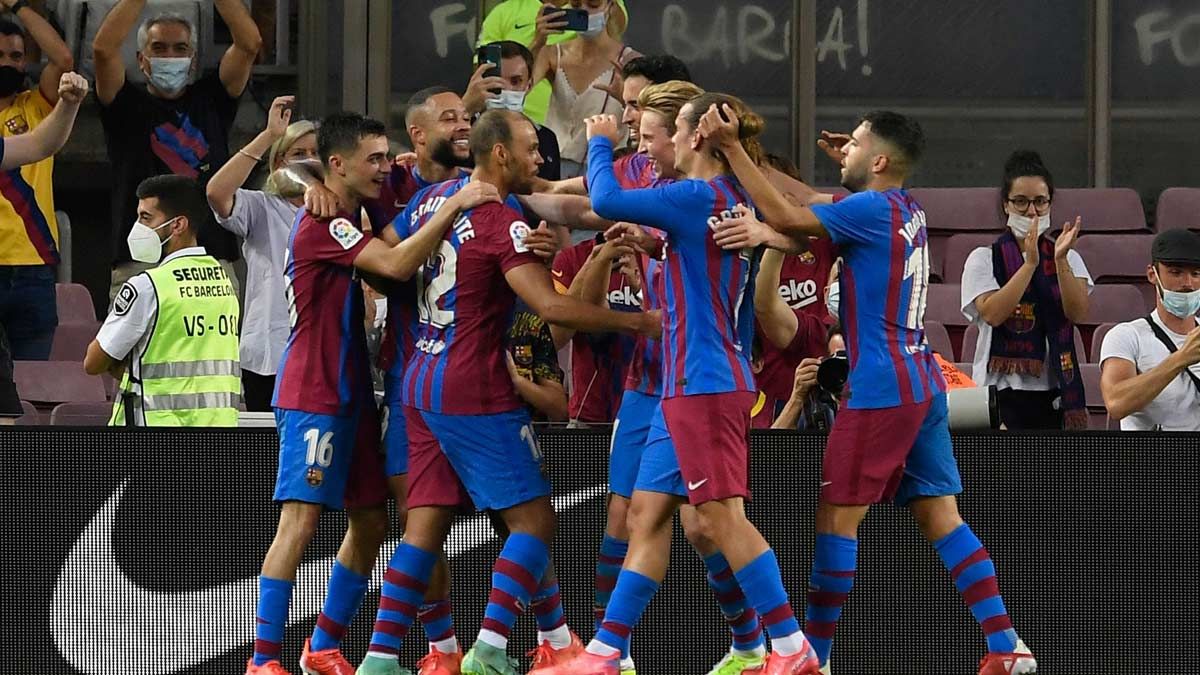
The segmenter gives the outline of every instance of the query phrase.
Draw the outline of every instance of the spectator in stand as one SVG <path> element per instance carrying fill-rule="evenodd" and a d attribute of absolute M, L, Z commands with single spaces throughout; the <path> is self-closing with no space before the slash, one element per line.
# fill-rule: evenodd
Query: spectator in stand
<path fill-rule="evenodd" d="M 1155 310 L 1148 316 L 1117 325 L 1105 336 L 1101 349 L 1101 390 L 1110 417 L 1119 420 L 1123 431 L 1200 431 L 1200 327 L 1196 318 L 1200 310 L 1200 235 L 1187 230 L 1168 230 L 1157 235 L 1152 245 L 1152 263 L 1147 269 L 1147 278 L 1157 289 Z"/>
<path fill-rule="evenodd" d="M 484 109 L 502 108 L 522 113 L 532 84 L 531 75 L 534 61 L 532 53 L 523 45 L 515 41 L 507 40 L 488 44 L 483 46 L 499 46 L 501 53 L 501 73 L 502 87 L 496 95 L 479 93 L 480 89 L 475 83 L 485 83 L 489 78 L 482 77 L 487 65 L 477 70 L 468 87 L 468 92 L 463 98 L 464 106 L 471 115 L 480 114 Z M 560 152 L 557 137 L 551 129 L 534 121 L 538 137 L 539 151 L 544 159 L 537 175 L 544 180 L 557 182 L 561 177 Z"/>
<path fill-rule="evenodd" d="M 552 325 L 555 347 L 561 348 L 570 342 L 570 371 L 571 381 L 569 411 L 571 423 L 576 426 L 600 423 L 610 423 L 615 419 L 624 388 L 626 371 L 633 353 L 634 341 L 630 336 L 616 333 L 587 333 Z M 605 306 L 618 311 L 641 312 L 640 274 L 633 272 L 632 249 L 620 240 L 604 241 L 603 234 L 597 234 L 596 238 L 562 251 L 555 258 L 552 269 L 554 285 L 558 292 L 576 297 L 594 305 Z"/>
<path fill-rule="evenodd" d="M 299 167 L 288 167 L 296 163 L 315 163 L 319 174 L 315 124 L 309 120 L 290 123 L 294 96 L 275 98 L 269 110 L 266 128 L 213 175 L 207 186 L 207 199 L 219 225 L 243 240 L 242 251 L 247 267 L 246 299 L 240 346 L 244 400 L 248 412 L 270 412 L 275 382 L 275 374 L 290 332 L 288 301 L 285 295 L 284 266 L 289 236 L 298 210 L 303 206 L 304 184 L 292 176 Z M 263 158 L 271 172 L 261 190 L 248 190 L 240 187 Z"/>
<path fill-rule="evenodd" d="M 518 301 L 514 312 L 513 323 L 508 334 L 508 371 L 518 394 L 530 409 L 532 420 L 537 421 L 563 422 L 568 419 L 568 399 L 564 385 L 564 375 L 559 366 L 557 353 L 550 327 L 522 302 Z"/>
<path fill-rule="evenodd" d="M 545 2 L 541 0 L 503 0 L 488 13 L 483 21 L 478 40 L 479 45 L 508 40 L 517 42 L 536 52 L 548 44 L 553 45 L 575 39 L 577 33 L 561 31 L 561 15 L 543 16 L 545 9 L 555 10 L 563 1 Z M 540 81 L 533 86 L 525 103 L 525 114 L 539 124 L 544 123 L 551 91 L 550 82 Z M 627 16 L 624 0 L 616 0 L 622 15 Z M 551 24 L 541 31 L 542 24 Z"/>
<path fill-rule="evenodd" d="M 0 173 L 0 324 L 7 333 L 12 357 L 19 360 L 44 360 L 48 358 L 58 320 L 56 301 L 56 267 L 60 262 L 53 190 L 53 156 L 13 171 Z M 59 82 L 63 74 L 73 70 L 74 62 L 70 51 L 47 21 L 24 1 L 0 0 L 1 5 L 20 19 L 39 48 L 50 59 L 34 88 L 28 88 L 25 37 L 20 27 L 8 20 L 0 20 L 0 136 L 9 137 L 24 134 L 41 124 L 58 101 Z"/>
<path fill-rule="evenodd" d="M 221 59 L 219 71 L 197 78 L 196 28 L 184 17 L 162 13 L 145 21 L 137 31 L 137 65 L 148 80 L 143 86 L 128 81 L 120 49 L 146 5 L 146 0 L 119 0 L 102 22 L 93 41 L 97 94 L 109 157 L 113 165 L 112 218 L 114 253 L 110 297 L 114 297 L 126 279 L 151 267 L 130 259 L 124 241 L 136 219 L 136 187 L 147 177 L 170 173 L 196 179 L 203 185 L 229 159 L 228 138 L 241 97 L 263 39 L 242 0 L 214 0 L 215 8 L 230 30 L 234 42 Z M 235 280 L 231 263 L 239 255 L 233 233 L 194 222 L 202 246 L 226 268 L 231 280 Z"/>
<path fill-rule="evenodd" d="M 1087 427 L 1084 389 L 1074 342 L 1075 324 L 1085 321 L 1093 282 L 1081 256 L 1073 250 L 1081 227 L 1081 219 L 1066 223 L 1056 240 L 1048 237 L 1050 210 L 1054 192 L 1053 178 L 1036 152 L 1017 151 L 1006 162 L 1000 193 L 1002 210 L 1008 217 L 1008 230 L 989 247 L 979 247 L 968 256 L 961 282 L 961 310 L 979 329 L 972 379 L 981 386 L 996 385 L 1000 421 L 1009 429 L 1082 429 Z"/>
<path fill-rule="evenodd" d="M 589 25 L 587 31 L 580 33 L 580 39 L 554 45 L 553 49 L 540 47 L 539 41 L 561 24 L 540 20 L 538 24 L 539 38 L 531 49 L 535 56 L 534 82 L 547 79 L 551 82 L 552 92 L 545 123 L 558 137 L 562 158 L 562 176 L 569 177 L 584 175 L 587 147 L 584 120 L 588 116 L 615 112 L 621 105 L 620 101 L 610 101 L 609 88 L 614 86 L 625 63 L 641 55 L 621 42 L 627 22 L 625 12 L 612 0 L 570 0 L 569 6 L 574 9 L 586 9 L 589 14 Z M 618 146 L 623 146 L 629 138 L 627 127 L 622 133 Z M 550 14 L 547 18 L 561 17 L 561 14 Z"/>

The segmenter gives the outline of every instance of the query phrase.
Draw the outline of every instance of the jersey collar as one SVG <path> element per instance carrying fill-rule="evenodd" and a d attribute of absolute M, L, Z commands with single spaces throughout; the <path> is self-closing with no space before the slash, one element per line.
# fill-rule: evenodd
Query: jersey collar
<path fill-rule="evenodd" d="M 200 246 L 194 246 L 181 249 L 170 254 L 161 261 L 160 264 L 165 264 L 175 259 L 187 256 L 193 256 L 206 255 L 206 252 L 204 248 Z"/>

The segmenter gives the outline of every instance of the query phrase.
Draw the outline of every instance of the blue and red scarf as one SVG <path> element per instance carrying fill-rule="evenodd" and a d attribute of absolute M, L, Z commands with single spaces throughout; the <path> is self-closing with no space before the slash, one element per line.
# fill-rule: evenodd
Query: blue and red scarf
<path fill-rule="evenodd" d="M 990 373 L 1042 376 L 1049 352 L 1050 384 L 1060 390 L 1064 429 L 1082 429 L 1088 427 L 1085 394 L 1074 344 L 1074 324 L 1065 316 L 1054 256 L 1054 242 L 1045 236 L 1038 240 L 1039 264 L 1029 285 L 1012 314 L 1004 324 L 993 328 L 990 353 L 987 369 Z M 992 244 L 993 274 L 1002 288 L 1020 268 L 1025 260 L 1014 234 L 1008 230 Z"/>

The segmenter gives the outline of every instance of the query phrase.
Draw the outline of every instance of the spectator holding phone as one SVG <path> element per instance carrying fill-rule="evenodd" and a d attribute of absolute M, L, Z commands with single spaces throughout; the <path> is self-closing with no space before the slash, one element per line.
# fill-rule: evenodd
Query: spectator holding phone
<path fill-rule="evenodd" d="M 247 286 L 240 347 L 244 403 L 249 412 L 270 412 L 276 373 L 290 330 L 284 271 L 288 240 L 297 211 L 303 206 L 304 185 L 295 173 L 302 170 L 319 173 L 315 124 L 310 121 L 291 122 L 295 97 L 284 96 L 275 99 L 270 107 L 266 128 L 229 160 L 209 181 L 206 192 L 208 202 L 219 224 L 225 229 L 243 239 L 242 250 L 247 265 Z M 241 187 L 259 162 L 264 160 L 271 171 L 262 190 L 249 190 Z M 315 168 L 300 169 L 295 163 L 315 163 Z"/>
<path fill-rule="evenodd" d="M 587 143 L 584 119 L 593 115 L 618 112 L 621 106 L 620 100 L 613 100 L 607 90 L 617 82 L 624 63 L 641 55 L 621 42 L 627 23 L 627 18 L 622 8 L 612 0 L 571 0 L 563 10 L 548 10 L 538 19 L 538 37 L 531 49 L 535 56 L 534 81 L 549 80 L 553 88 L 545 124 L 558 136 L 562 157 L 562 175 L 567 178 L 584 174 L 587 151 Z M 579 33 L 581 38 L 547 48 L 540 46 L 549 36 L 568 27 Z M 627 143 L 629 131 L 625 127 L 617 146 Z M 588 24 L 583 28 L 581 10 L 586 11 Z"/>
<path fill-rule="evenodd" d="M 547 7 L 555 10 L 562 0 L 551 3 L 540 0 L 503 0 L 488 13 L 483 22 L 478 40 L 478 46 L 503 41 L 514 41 L 536 52 L 548 44 L 553 45 L 575 39 L 577 34 L 573 32 L 539 30 L 539 24 L 548 21 L 541 16 Z M 525 103 L 525 114 L 539 124 L 544 124 L 551 92 L 550 82 L 543 80 L 535 82 Z M 622 14 L 626 14 L 624 0 L 616 0 Z"/>
<path fill-rule="evenodd" d="M 472 81 L 498 80 L 501 88 L 488 91 L 486 96 L 476 96 L 471 85 L 462 101 L 469 114 L 475 115 L 486 109 L 501 108 L 523 113 L 532 83 L 533 55 L 527 47 L 515 41 L 505 40 L 480 46 L 478 53 L 481 65 Z M 552 130 L 534 121 L 543 162 L 539 167 L 538 177 L 548 181 L 557 181 L 561 178 L 560 153 L 557 137 Z M 495 63 L 497 75 L 489 79 L 486 65 Z"/>

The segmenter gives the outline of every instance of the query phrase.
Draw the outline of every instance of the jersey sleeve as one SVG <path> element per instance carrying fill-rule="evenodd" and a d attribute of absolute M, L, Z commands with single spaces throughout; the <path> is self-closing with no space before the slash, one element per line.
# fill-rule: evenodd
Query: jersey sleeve
<path fill-rule="evenodd" d="M 354 261 L 370 241 L 371 235 L 364 232 L 348 218 L 340 216 L 327 221 L 317 220 L 306 214 L 302 232 L 297 234 L 296 246 L 300 249 L 297 256 L 348 267 L 353 266 Z"/>
<path fill-rule="evenodd" d="M 141 274 L 130 278 L 119 290 L 114 300 L 113 306 L 96 336 L 96 340 L 103 351 L 115 360 L 124 360 L 136 344 L 145 336 L 154 317 L 157 307 L 157 300 L 152 283 L 147 275 Z"/>
<path fill-rule="evenodd" d="M 811 209 L 822 225 L 829 233 L 833 242 L 840 246 L 862 244 L 888 236 L 889 218 L 881 217 L 881 213 L 891 213 L 887 206 L 887 198 L 875 191 L 864 191 L 850 196 L 835 203 L 813 205 Z"/>
<path fill-rule="evenodd" d="M 477 208 L 471 218 L 480 220 L 481 226 L 486 227 L 491 234 L 491 250 L 498 260 L 502 273 L 506 273 L 512 269 L 528 264 L 541 264 L 542 260 L 525 245 L 525 238 L 531 230 L 522 215 L 508 207 L 493 202 Z"/>
<path fill-rule="evenodd" d="M 659 188 L 622 190 L 614 173 L 611 142 L 607 138 L 597 137 L 589 140 L 588 163 L 588 184 L 593 210 L 602 217 L 610 220 L 634 222 L 659 228 L 673 235 L 685 234 L 690 228 L 707 227 L 707 216 L 715 199 L 715 193 L 709 185 L 701 181 L 684 180 Z"/>

